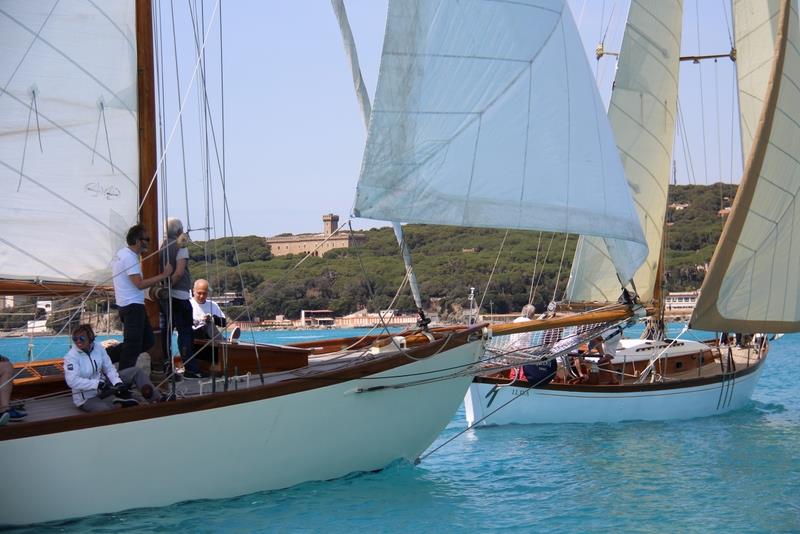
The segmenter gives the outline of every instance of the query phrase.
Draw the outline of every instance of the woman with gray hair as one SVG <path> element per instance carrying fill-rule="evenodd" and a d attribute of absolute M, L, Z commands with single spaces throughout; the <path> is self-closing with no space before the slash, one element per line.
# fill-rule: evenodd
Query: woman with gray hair
<path fill-rule="evenodd" d="M 161 306 L 165 324 L 164 339 L 165 357 L 170 358 L 172 346 L 172 332 L 174 328 L 178 333 L 178 349 L 186 369 L 184 376 L 188 378 L 200 378 L 204 375 L 199 371 L 198 362 L 191 357 L 193 352 L 192 307 L 190 302 L 192 282 L 188 267 L 188 237 L 184 230 L 182 222 L 176 218 L 167 218 L 165 225 L 165 235 L 159 252 L 161 265 L 172 265 L 173 272 L 169 279 L 171 292 L 168 306 Z"/>

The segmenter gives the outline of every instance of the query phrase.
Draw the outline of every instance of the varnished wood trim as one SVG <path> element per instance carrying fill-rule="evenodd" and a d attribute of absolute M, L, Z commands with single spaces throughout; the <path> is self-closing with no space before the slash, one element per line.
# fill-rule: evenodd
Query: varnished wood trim
<path fill-rule="evenodd" d="M 715 375 L 710 377 L 703 377 L 654 383 L 615 385 L 560 384 L 552 384 L 536 387 L 535 389 L 564 392 L 601 393 L 625 393 L 655 391 L 679 389 L 718 383 L 746 376 L 756 371 L 767 360 L 765 356 L 748 367 L 733 373 Z M 509 381 L 495 378 L 476 376 L 474 380 L 475 383 L 498 385 L 508 385 Z M 516 382 L 513 387 L 526 388 L 533 388 L 532 384 L 525 382 Z"/>

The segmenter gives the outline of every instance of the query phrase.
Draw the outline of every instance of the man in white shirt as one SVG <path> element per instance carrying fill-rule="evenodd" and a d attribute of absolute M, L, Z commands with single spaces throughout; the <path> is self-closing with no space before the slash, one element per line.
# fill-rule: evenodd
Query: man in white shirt
<path fill-rule="evenodd" d="M 146 316 L 144 304 L 145 294 L 144 290 L 152 287 L 171 275 L 173 268 L 168 263 L 161 274 L 149 278 L 143 279 L 139 258 L 140 254 L 147 252 L 150 239 L 140 223 L 129 228 L 126 237 L 127 246 L 118 251 L 113 261 L 113 279 L 116 303 L 119 308 L 119 315 L 123 325 L 123 343 L 120 352 L 119 370 L 136 365 L 139 354 L 150 349 L 155 341 L 152 329 Z"/>
<path fill-rule="evenodd" d="M 203 279 L 197 279 L 194 284 L 191 302 L 193 313 L 193 319 L 194 337 L 197 339 L 206 339 L 217 338 L 219 334 L 216 327 L 225 327 L 227 322 L 225 315 L 216 303 L 208 299 L 209 293 L 209 284 L 207 280 Z"/>

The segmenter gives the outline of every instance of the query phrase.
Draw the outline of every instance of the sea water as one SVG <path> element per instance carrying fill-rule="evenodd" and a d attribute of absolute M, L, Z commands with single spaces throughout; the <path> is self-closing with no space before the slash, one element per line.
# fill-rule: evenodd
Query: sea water
<path fill-rule="evenodd" d="M 741 410 L 720 416 L 681 421 L 602 424 L 527 425 L 482 428 L 465 432 L 463 406 L 429 450 L 445 445 L 416 466 L 398 461 L 380 472 L 355 474 L 335 481 L 308 483 L 284 490 L 257 493 L 230 499 L 186 502 L 161 508 L 141 509 L 22 529 L 31 532 L 327 532 L 743 532 L 800 532 L 800 389 L 797 369 L 800 362 L 800 333 L 775 340 L 751 403 Z M 261 341 L 283 342 L 362 333 L 357 331 L 259 332 Z M 99 467 L 98 475 L 124 484 L 125 465 Z M 12 353 L 11 345 L 21 344 L 24 358 L 27 340 L 0 340 L 0 353 Z M 4 481 L 2 491 L 13 491 L 13 481 Z M 55 342 L 40 338 L 33 341 L 37 346 Z M 325 436 L 320 436 L 320 454 L 324 454 Z"/>

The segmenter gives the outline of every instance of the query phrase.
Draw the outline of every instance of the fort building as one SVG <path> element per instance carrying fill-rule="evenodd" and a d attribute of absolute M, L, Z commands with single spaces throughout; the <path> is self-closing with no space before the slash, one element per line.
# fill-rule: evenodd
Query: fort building
<path fill-rule="evenodd" d="M 333 249 L 348 248 L 366 238 L 363 234 L 342 230 L 337 233 L 339 217 L 333 214 L 327 214 L 322 216 L 323 224 L 323 233 L 315 234 L 282 235 L 266 238 L 266 242 L 270 247 L 273 256 L 281 256 L 291 254 L 311 254 L 317 256 L 322 256 Z"/>

